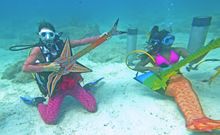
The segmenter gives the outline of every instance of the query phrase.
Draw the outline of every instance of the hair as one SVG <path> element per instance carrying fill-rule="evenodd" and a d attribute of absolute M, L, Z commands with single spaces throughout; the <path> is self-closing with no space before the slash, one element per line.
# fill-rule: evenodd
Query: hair
<path fill-rule="evenodd" d="M 54 33 L 55 31 L 55 27 L 50 23 L 45 21 L 41 21 L 43 22 L 40 22 L 38 28 L 38 32 L 42 31 L 41 30 L 41 29 L 46 28 L 52 30 Z"/>
<path fill-rule="evenodd" d="M 160 40 L 164 40 L 162 39 L 170 33 L 170 32 L 164 29 L 160 31 Z"/>
<path fill-rule="evenodd" d="M 161 42 L 165 36 L 169 33 L 170 33 L 170 32 L 164 29 L 163 30 L 159 30 L 159 28 L 156 24 L 151 30 L 149 39 L 148 40 L 149 43 L 151 40 L 151 39 L 155 39 L 159 40 L 159 43 L 155 45 L 152 45 L 152 49 L 150 50 L 149 51 L 150 55 L 151 54 L 155 53 L 161 50 L 161 45 L 162 47 Z"/>
<path fill-rule="evenodd" d="M 159 35 L 159 28 L 156 24 L 151 30 L 149 40 L 153 38 L 157 38 Z"/>
<path fill-rule="evenodd" d="M 149 39 L 149 40 L 152 39 L 159 39 L 157 40 L 162 41 L 165 36 L 169 33 L 170 33 L 170 32 L 164 29 L 163 30 L 159 30 L 159 27 L 158 26 L 154 26 L 151 31 L 150 34 L 151 32 Z"/>

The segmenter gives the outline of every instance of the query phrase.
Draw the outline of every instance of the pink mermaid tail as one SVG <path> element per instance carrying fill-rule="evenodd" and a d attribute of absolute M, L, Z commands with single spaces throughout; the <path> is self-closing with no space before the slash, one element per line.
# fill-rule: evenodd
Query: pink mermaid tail
<path fill-rule="evenodd" d="M 69 83 L 69 85 L 68 85 L 64 83 L 66 82 L 70 82 L 72 80 L 69 78 L 64 78 L 64 80 L 60 85 L 62 89 L 62 90 L 57 91 L 57 92 L 54 96 L 50 98 L 47 105 L 42 103 L 41 102 L 38 106 L 38 110 L 41 116 L 45 123 L 50 124 L 55 124 L 58 116 L 59 114 L 60 108 L 64 98 L 66 97 L 64 96 L 70 95 L 76 98 L 83 106 L 86 109 L 90 112 L 94 112 L 97 110 L 96 105 L 96 101 L 92 94 L 84 89 L 77 83 Z M 62 87 L 62 84 L 65 84 L 65 86 L 66 87 Z M 66 89 L 63 89 L 64 88 Z"/>

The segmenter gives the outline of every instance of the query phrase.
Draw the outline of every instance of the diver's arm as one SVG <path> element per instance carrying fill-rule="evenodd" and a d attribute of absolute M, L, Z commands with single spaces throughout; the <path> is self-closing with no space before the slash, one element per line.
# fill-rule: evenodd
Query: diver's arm
<path fill-rule="evenodd" d="M 184 58 L 188 57 L 190 55 L 188 51 L 184 48 L 181 48 L 179 47 L 174 49 L 178 52 L 178 54 Z M 192 67 L 192 65 L 197 63 L 201 61 L 207 54 L 208 53 L 205 54 L 198 58 L 192 61 L 190 64 Z"/>
<path fill-rule="evenodd" d="M 38 72 L 53 71 L 58 71 L 60 67 L 60 66 L 55 63 L 50 63 L 49 65 L 47 64 L 48 65 L 44 64 L 35 64 L 35 62 L 37 58 L 37 57 L 40 53 L 40 49 L 39 47 L 35 47 L 35 49 L 34 47 L 30 55 L 26 60 L 24 64 L 22 69 L 24 73 L 25 72 Z"/>
<path fill-rule="evenodd" d="M 190 55 L 188 51 L 184 48 L 180 47 L 177 47 L 173 49 L 182 57 L 185 58 Z"/>
<path fill-rule="evenodd" d="M 138 63 L 137 64 L 134 69 L 135 71 L 142 72 L 148 71 L 159 72 L 160 68 L 160 67 L 155 66 L 151 67 L 147 66 L 146 68 L 145 64 L 146 65 L 151 62 L 150 61 L 149 59 L 145 59 L 147 60 L 143 60 Z"/>
<path fill-rule="evenodd" d="M 26 60 L 23 66 L 23 72 L 41 72 L 43 71 L 43 67 L 42 66 L 34 65 L 35 60 L 36 62 L 37 57 L 40 53 L 40 48 L 38 47 L 34 47 L 36 48 L 33 48 L 31 53 L 27 59 Z"/>
<path fill-rule="evenodd" d="M 72 40 L 70 41 L 71 47 L 72 48 L 79 46 L 86 45 L 86 44 L 95 42 L 100 36 L 92 36 L 94 37 L 90 37 L 82 39 L 76 40 Z"/>

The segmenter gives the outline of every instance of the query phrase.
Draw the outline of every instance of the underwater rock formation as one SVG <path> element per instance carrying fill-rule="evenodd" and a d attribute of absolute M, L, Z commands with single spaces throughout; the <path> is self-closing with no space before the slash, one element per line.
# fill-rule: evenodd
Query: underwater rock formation
<path fill-rule="evenodd" d="M 8 66 L 3 73 L 2 77 L 1 78 L 1 79 L 5 79 L 10 80 L 14 83 L 28 83 L 33 81 L 34 80 L 31 74 L 29 73 L 25 73 L 22 71 L 22 67 L 24 62 L 24 60 L 20 61 L 19 61 L 12 65 L 11 64 L 9 65 Z"/>

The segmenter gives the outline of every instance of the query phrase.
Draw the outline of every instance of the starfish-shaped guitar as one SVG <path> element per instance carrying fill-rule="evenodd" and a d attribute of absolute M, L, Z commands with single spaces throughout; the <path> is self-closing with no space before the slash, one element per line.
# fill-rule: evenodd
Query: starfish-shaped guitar
<path fill-rule="evenodd" d="M 70 45 L 70 41 L 68 40 L 65 41 L 65 44 L 62 52 L 59 58 L 56 59 L 55 62 L 60 65 L 61 69 L 57 72 L 52 72 L 48 77 L 47 88 L 48 92 L 48 96 L 50 97 L 52 96 L 57 83 L 63 75 L 65 75 L 72 72 L 76 72 L 81 73 L 89 72 L 93 71 L 88 68 L 77 62 L 75 61 L 78 59 L 89 52 L 93 49 L 100 45 L 105 41 L 111 37 L 112 35 L 116 35 L 125 33 L 127 32 L 117 31 L 117 27 L 119 19 L 117 19 L 111 30 L 107 33 L 106 33 L 96 40 L 96 41 L 85 48 L 77 53 L 73 56 L 72 55 Z"/>
<path fill-rule="evenodd" d="M 92 70 L 80 64 L 75 60 L 71 60 L 72 52 L 71 54 L 70 41 L 66 39 L 63 50 L 59 58 L 56 59 L 55 62 L 60 65 L 61 68 L 60 69 L 58 72 L 53 72 L 48 76 L 48 80 L 47 85 L 48 95 L 51 97 L 53 93 L 57 83 L 63 75 L 65 75 L 72 72 L 78 72 L 80 73 L 91 72 Z"/>

